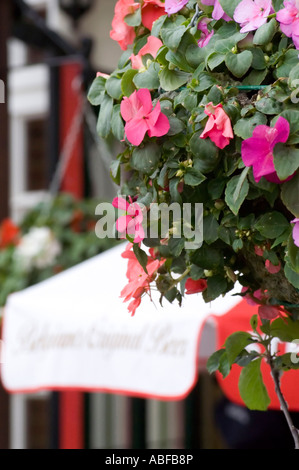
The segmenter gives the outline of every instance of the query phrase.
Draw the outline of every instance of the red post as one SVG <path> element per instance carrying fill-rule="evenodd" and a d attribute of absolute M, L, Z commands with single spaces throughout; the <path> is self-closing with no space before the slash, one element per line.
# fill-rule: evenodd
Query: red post
<path fill-rule="evenodd" d="M 81 67 L 80 63 L 68 61 L 60 67 L 60 125 L 61 149 L 64 149 L 66 142 L 68 142 L 71 149 L 70 157 L 62 179 L 61 191 L 67 192 L 79 199 L 83 197 L 84 193 L 84 173 L 83 152 L 84 146 L 82 121 L 78 123 L 78 114 L 82 110 Z M 84 449 L 84 394 L 76 391 L 68 391 L 60 393 L 59 400 L 59 445 L 60 449 Z"/>
<path fill-rule="evenodd" d="M 61 188 L 62 191 L 71 193 L 78 198 L 82 198 L 84 193 L 84 175 L 83 152 L 83 129 L 78 120 L 82 111 L 82 105 L 81 64 L 77 62 L 68 62 L 60 67 L 60 100 L 61 112 L 60 119 L 61 141 L 61 150 L 68 142 L 71 149 L 70 158 L 64 173 Z"/>

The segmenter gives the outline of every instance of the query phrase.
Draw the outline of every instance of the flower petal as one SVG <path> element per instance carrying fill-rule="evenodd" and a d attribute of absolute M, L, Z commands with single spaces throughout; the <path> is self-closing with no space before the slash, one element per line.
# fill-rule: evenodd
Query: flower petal
<path fill-rule="evenodd" d="M 136 118 L 138 119 L 130 119 L 125 126 L 125 130 L 126 136 L 128 140 L 131 144 L 135 146 L 139 146 L 143 140 L 147 131 L 147 125 L 145 120 L 144 119 L 140 119 Z"/>

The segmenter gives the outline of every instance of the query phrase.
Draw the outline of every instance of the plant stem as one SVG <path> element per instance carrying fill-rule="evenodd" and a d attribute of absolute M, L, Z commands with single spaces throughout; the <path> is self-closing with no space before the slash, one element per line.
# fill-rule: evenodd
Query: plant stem
<path fill-rule="evenodd" d="M 295 445 L 295 449 L 299 449 L 299 431 L 294 425 L 288 409 L 288 406 L 283 395 L 281 390 L 280 383 L 279 371 L 274 368 L 273 364 L 272 359 L 270 359 L 269 362 L 271 369 L 271 374 L 274 381 L 275 387 L 275 391 L 278 397 L 280 404 L 281 409 L 285 417 L 291 433 L 294 440 Z"/>

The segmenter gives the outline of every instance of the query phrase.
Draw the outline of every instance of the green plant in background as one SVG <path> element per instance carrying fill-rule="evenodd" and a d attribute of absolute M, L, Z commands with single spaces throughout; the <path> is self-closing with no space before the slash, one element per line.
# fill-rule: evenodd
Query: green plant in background
<path fill-rule="evenodd" d="M 98 73 L 89 91 L 88 100 L 99 109 L 97 131 L 103 139 L 114 138 L 123 143 L 123 149 L 111 165 L 111 177 L 120 187 L 120 194 L 150 210 L 153 203 L 203 204 L 203 245 L 195 249 L 186 249 L 187 238 L 174 236 L 177 227 L 171 226 L 167 236 L 153 239 L 146 236 L 141 243 L 133 243 L 134 253 L 145 269 L 147 264 L 146 248 L 150 247 L 156 258 L 165 260 L 153 278 L 148 279 L 169 302 L 182 302 L 185 294 L 199 292 L 208 303 L 240 286 L 239 294 L 260 307 L 249 328 L 255 333 L 239 332 L 228 338 L 222 350 L 215 353 L 207 364 L 211 372 L 219 370 L 227 377 L 234 362 L 243 367 L 240 379 L 240 393 L 247 407 L 264 411 L 269 405 L 269 397 L 263 382 L 260 367 L 262 359 L 269 363 L 283 409 L 288 419 L 287 405 L 282 401 L 279 379 L 281 373 L 298 367 L 297 361 L 291 361 L 291 354 L 273 355 L 270 350 L 271 340 L 292 341 L 299 338 L 299 112 L 299 37 L 297 31 L 299 8 L 296 0 L 164 0 L 142 0 L 138 2 L 119 0 L 116 5 L 111 34 L 123 50 L 117 67 L 110 76 Z M 259 344 L 264 352 L 260 354 L 248 350 L 250 344 Z M 136 291 L 131 295 L 138 306 L 140 293 Z M 298 431 L 292 429 L 295 442 L 299 449 Z"/>
<path fill-rule="evenodd" d="M 7 219 L 2 222 L 0 229 L 0 306 L 4 307 L 8 295 L 35 284 L 88 259 L 112 247 L 117 243 L 117 239 L 100 239 L 96 236 L 95 226 L 100 217 L 95 215 L 95 208 L 98 202 L 92 199 L 77 200 L 68 194 L 61 194 L 51 200 L 40 203 L 27 213 L 19 225 L 14 224 L 11 220 Z"/>

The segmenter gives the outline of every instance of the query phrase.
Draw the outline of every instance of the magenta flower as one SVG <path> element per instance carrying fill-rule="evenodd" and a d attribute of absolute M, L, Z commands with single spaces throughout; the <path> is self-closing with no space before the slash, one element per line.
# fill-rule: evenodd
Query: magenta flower
<path fill-rule="evenodd" d="M 231 21 L 231 19 L 224 11 L 220 4 L 219 0 L 201 0 L 201 3 L 204 5 L 210 6 L 214 6 L 214 8 L 212 14 L 212 18 L 216 20 L 218 20 L 222 19 L 226 21 Z"/>
<path fill-rule="evenodd" d="M 253 175 L 256 182 L 259 182 L 262 177 L 264 177 L 269 181 L 277 183 L 283 182 L 278 177 L 275 169 L 274 162 L 273 150 L 276 144 L 280 142 L 285 143 L 289 137 L 290 127 L 288 122 L 284 117 L 279 117 L 274 127 L 272 128 L 265 125 L 260 125 L 256 126 L 251 137 L 243 141 L 241 151 L 244 164 L 248 167 L 253 166 Z"/>
<path fill-rule="evenodd" d="M 276 17 L 276 18 L 280 23 L 280 29 L 287 37 L 291 37 L 297 50 L 299 47 L 299 2 L 296 0 L 285 0 L 284 3 L 285 8 L 278 11 Z"/>
<path fill-rule="evenodd" d="M 255 30 L 267 22 L 267 18 L 273 11 L 271 0 L 242 0 L 239 4 L 235 10 L 234 15 L 234 20 L 242 26 L 240 32 L 244 33 Z"/>
<path fill-rule="evenodd" d="M 198 26 L 198 31 L 199 29 L 202 33 L 200 38 L 198 41 L 198 46 L 201 48 L 205 47 L 208 44 L 214 33 L 214 30 L 211 31 L 211 33 L 208 29 L 207 25 L 211 20 L 207 19 L 209 18 L 204 18 L 203 20 L 199 21 Z"/>
<path fill-rule="evenodd" d="M 176 13 L 182 9 L 188 2 L 190 0 L 165 0 L 165 10 L 168 15 L 170 15 Z"/>
<path fill-rule="evenodd" d="M 116 228 L 121 234 L 124 239 L 128 234 L 130 238 L 134 238 L 134 243 L 138 243 L 142 241 L 145 237 L 144 230 L 142 226 L 143 216 L 141 207 L 137 203 L 133 203 L 132 199 L 130 197 L 130 204 L 123 198 L 119 197 L 115 197 L 112 202 L 113 207 L 125 212 L 125 214 L 119 217 L 116 222 Z"/>
<path fill-rule="evenodd" d="M 290 222 L 295 224 L 293 230 L 292 235 L 293 237 L 294 243 L 298 248 L 299 246 L 299 218 L 296 218 Z"/>
<path fill-rule="evenodd" d="M 146 133 L 148 133 L 149 137 L 158 137 L 166 135 L 170 128 L 169 119 L 162 113 L 159 100 L 153 110 L 152 101 L 150 91 L 144 88 L 133 92 L 130 97 L 125 97 L 121 103 L 121 115 L 126 122 L 125 129 L 125 133 L 127 138 L 130 143 L 136 146 L 140 145 L 144 138 Z"/>

